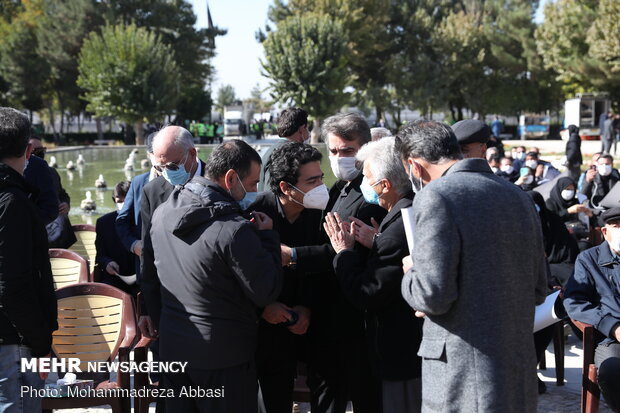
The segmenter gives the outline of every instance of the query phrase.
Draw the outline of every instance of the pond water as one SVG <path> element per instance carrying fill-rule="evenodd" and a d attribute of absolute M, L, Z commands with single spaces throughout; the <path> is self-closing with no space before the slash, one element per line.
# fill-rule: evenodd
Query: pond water
<path fill-rule="evenodd" d="M 147 159 L 144 147 L 139 147 L 135 159 L 133 171 L 124 171 L 125 161 L 136 147 L 130 146 L 121 146 L 117 147 L 91 147 L 64 149 L 60 148 L 47 153 L 45 161 L 50 162 L 51 156 L 55 156 L 58 166 L 57 170 L 60 176 L 64 188 L 70 196 L 71 200 L 70 219 L 73 224 L 87 224 L 94 225 L 97 218 L 116 209 L 112 197 L 113 189 L 116 184 L 123 180 L 130 180 L 135 176 L 149 171 L 149 168 L 141 168 L 140 164 L 143 159 Z M 325 176 L 325 184 L 329 187 L 336 181 L 330 167 L 325 144 L 316 145 L 323 155 L 321 166 Z M 92 198 L 96 204 L 96 210 L 87 214 L 80 209 L 80 202 L 85 199 L 87 190 L 91 192 Z M 211 145 L 197 145 L 199 159 L 206 160 L 215 146 Z M 83 166 L 77 166 L 74 171 L 67 170 L 66 166 L 69 161 L 76 162 L 80 153 L 86 162 Z M 96 189 L 95 182 L 101 173 L 107 184 L 107 189 Z M 266 149 L 264 144 L 257 148 L 260 154 Z"/>

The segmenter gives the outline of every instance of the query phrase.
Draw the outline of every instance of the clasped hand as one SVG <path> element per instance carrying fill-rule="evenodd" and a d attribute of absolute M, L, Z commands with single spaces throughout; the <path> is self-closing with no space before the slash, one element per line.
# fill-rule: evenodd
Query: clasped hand
<path fill-rule="evenodd" d="M 338 213 L 328 212 L 325 218 L 324 228 L 336 253 L 339 253 L 344 250 L 353 248 L 355 241 L 355 226 L 348 222 L 343 222 Z"/>

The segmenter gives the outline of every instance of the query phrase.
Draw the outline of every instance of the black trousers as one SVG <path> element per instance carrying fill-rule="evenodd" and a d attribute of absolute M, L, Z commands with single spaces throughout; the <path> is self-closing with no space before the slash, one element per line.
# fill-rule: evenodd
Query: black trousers
<path fill-rule="evenodd" d="M 221 413 L 240 412 L 257 413 L 257 383 L 255 366 L 252 361 L 241 365 L 223 369 L 211 370 L 187 368 L 184 373 L 171 374 L 163 373 L 165 388 L 174 390 L 175 397 L 166 399 L 166 411 L 189 413 L 199 412 L 204 413 Z M 197 393 L 200 388 L 204 391 L 213 390 L 212 396 Z M 219 396 L 215 395 L 215 390 L 223 391 Z"/>
<path fill-rule="evenodd" d="M 611 342 L 605 342 L 598 345 L 595 351 L 595 361 L 598 371 L 598 383 L 605 400 L 610 408 L 615 412 L 620 412 L 620 343 L 615 341 Z"/>
<path fill-rule="evenodd" d="M 260 387 L 259 402 L 259 413 L 290 413 L 292 408 L 293 399 L 294 382 L 296 371 L 296 360 L 285 362 L 280 361 L 270 364 L 268 359 L 263 365 L 257 365 L 258 377 Z"/>
<path fill-rule="evenodd" d="M 313 343 L 311 347 L 312 351 L 308 365 L 308 385 L 311 391 L 311 413 L 344 413 L 349 400 L 352 401 L 355 413 L 381 413 L 381 380 L 372 374 L 369 359 L 367 343 L 364 339 L 352 339 L 341 342 L 332 342 L 320 341 Z"/>

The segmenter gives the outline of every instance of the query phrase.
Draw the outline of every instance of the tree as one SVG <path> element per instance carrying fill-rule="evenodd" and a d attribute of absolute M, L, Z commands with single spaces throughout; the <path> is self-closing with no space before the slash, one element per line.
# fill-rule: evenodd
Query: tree
<path fill-rule="evenodd" d="M 594 78 L 593 83 L 598 86 L 606 89 L 610 92 L 615 102 L 620 102 L 620 21 L 617 20 L 620 13 L 620 3 L 615 0 L 601 0 L 598 7 L 597 17 L 594 23 L 588 31 L 586 40 L 590 47 L 590 55 L 595 59 L 600 70 L 601 78 Z"/>
<path fill-rule="evenodd" d="M 346 36 L 341 24 L 328 16 L 311 14 L 302 16 L 294 15 L 279 23 L 276 31 L 270 32 L 264 43 L 265 60 L 261 62 L 264 75 L 270 79 L 271 97 L 277 101 L 288 104 L 293 103 L 303 108 L 315 118 L 312 138 L 313 142 L 318 142 L 318 132 L 320 119 L 338 110 L 347 101 L 347 95 L 344 91 L 347 78 L 344 53 L 346 49 Z"/>
<path fill-rule="evenodd" d="M 20 4 L 13 2 L 3 2 L 0 15 L 0 73 L 3 79 L 3 99 L 7 104 L 28 109 L 31 113 L 43 107 L 43 98 L 46 88 L 46 83 L 49 73 L 49 67 L 46 61 L 37 54 L 37 47 L 36 30 L 42 12 L 36 2 L 26 1 Z"/>
<path fill-rule="evenodd" d="M 587 29 L 593 25 L 597 17 L 596 8 L 598 0 L 559 0 L 555 2 L 549 2 L 545 5 L 544 12 L 545 20 L 536 30 L 535 35 L 539 54 L 543 57 L 544 66 L 557 74 L 556 79 L 563 84 L 565 93 L 573 93 L 579 91 L 592 91 L 592 84 L 590 76 L 586 75 L 589 57 L 589 46 L 586 39 Z"/>
<path fill-rule="evenodd" d="M 226 34 L 226 30 L 211 25 L 207 28 L 195 29 L 196 17 L 190 3 L 184 0 L 101 0 L 102 7 L 108 21 L 114 23 L 135 24 L 139 27 L 144 27 L 158 34 L 161 41 L 170 47 L 174 55 L 182 81 L 180 84 L 176 110 L 177 124 L 186 119 L 198 119 L 211 111 L 211 105 L 212 101 L 208 90 L 214 70 L 210 62 L 215 54 L 215 37 Z"/>
<path fill-rule="evenodd" d="M 101 34 L 91 33 L 84 42 L 79 58 L 79 70 L 78 85 L 85 90 L 84 99 L 88 102 L 87 109 L 97 116 L 113 116 L 123 121 L 134 124 L 137 144 L 143 144 L 143 131 L 142 126 L 145 119 L 151 121 L 160 120 L 174 109 L 177 102 L 179 76 L 173 53 L 167 45 L 163 44 L 157 35 L 132 24 L 128 26 L 122 25 L 103 27 Z"/>
<path fill-rule="evenodd" d="M 278 0 L 270 7 L 269 17 L 275 24 L 293 15 L 304 16 L 310 14 L 317 14 L 329 16 L 340 23 L 348 40 L 346 44 L 345 55 L 348 78 L 347 84 L 354 89 L 352 96 L 355 104 L 360 105 L 368 103 L 374 106 L 377 119 L 381 118 L 389 103 L 389 97 L 385 87 L 388 83 L 387 74 L 384 68 L 390 56 L 397 52 L 389 32 L 391 4 L 398 3 L 387 0 L 290 0 L 285 6 L 282 1 Z"/>
<path fill-rule="evenodd" d="M 232 85 L 222 85 L 218 90 L 217 94 L 216 103 L 216 107 L 223 113 L 226 106 L 234 104 L 237 99 L 235 93 L 235 91 Z"/>
<path fill-rule="evenodd" d="M 262 96 L 263 92 L 260 88 L 259 84 L 256 84 L 250 92 L 250 97 L 243 102 L 251 103 L 253 106 L 255 111 L 259 113 L 263 113 L 269 111 L 272 105 L 271 102 L 264 100 Z"/>
<path fill-rule="evenodd" d="M 69 2 L 58 0 L 42 0 L 42 15 L 37 28 L 37 54 L 44 59 L 50 65 L 50 74 L 49 83 L 61 115 L 60 121 L 60 133 L 63 134 L 65 111 L 78 116 L 85 108 L 85 102 L 79 98 L 83 92 L 76 84 L 78 74 L 77 63 L 77 58 L 84 39 L 88 33 L 97 29 L 102 23 L 92 0 L 73 0 Z"/>

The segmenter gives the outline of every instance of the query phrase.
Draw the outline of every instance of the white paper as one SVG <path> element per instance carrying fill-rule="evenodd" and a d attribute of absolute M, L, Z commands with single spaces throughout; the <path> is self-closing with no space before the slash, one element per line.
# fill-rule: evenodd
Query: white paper
<path fill-rule="evenodd" d="M 559 290 L 547 296 L 544 302 L 536 307 L 535 309 L 534 332 L 536 332 L 555 323 L 559 321 L 560 319 L 555 312 L 554 308 L 555 304 L 561 290 Z"/>
<path fill-rule="evenodd" d="M 411 256 L 413 252 L 414 242 L 415 229 L 414 216 L 412 206 L 407 208 L 401 208 L 401 214 L 403 219 L 403 223 L 406 234 L 407 241 L 410 254 Z"/>

